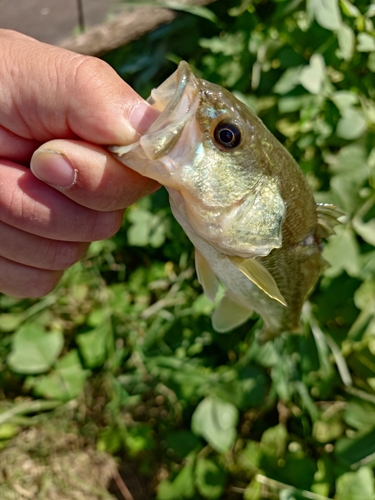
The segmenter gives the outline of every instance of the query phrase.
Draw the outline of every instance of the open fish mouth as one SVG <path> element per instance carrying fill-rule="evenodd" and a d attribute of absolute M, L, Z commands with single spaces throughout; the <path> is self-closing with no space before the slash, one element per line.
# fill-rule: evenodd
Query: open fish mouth
<path fill-rule="evenodd" d="M 138 156 L 147 160 L 155 161 L 169 154 L 174 148 L 181 136 L 186 125 L 190 120 L 194 120 L 195 113 L 199 102 L 199 83 L 186 62 L 182 61 L 175 72 L 157 88 L 153 90 L 147 101 L 152 107 L 161 113 L 146 132 L 136 143 L 126 146 L 119 146 L 109 147 L 110 151 L 120 157 L 127 154 L 127 159 L 126 163 L 131 169 L 133 166 L 128 153 L 136 153 Z M 133 168 L 141 173 L 153 177 L 150 173 L 140 172 L 139 168 Z M 183 153 L 180 149 L 179 154 Z"/>
<path fill-rule="evenodd" d="M 159 116 L 140 140 L 140 144 L 150 160 L 156 160 L 169 154 L 179 140 L 187 122 L 194 119 L 195 114 L 198 104 L 199 87 L 198 82 L 187 63 L 182 61 L 179 65 L 177 70 L 160 86 L 152 91 L 151 95 L 148 100 L 149 104 L 155 109 L 162 112 Z"/>

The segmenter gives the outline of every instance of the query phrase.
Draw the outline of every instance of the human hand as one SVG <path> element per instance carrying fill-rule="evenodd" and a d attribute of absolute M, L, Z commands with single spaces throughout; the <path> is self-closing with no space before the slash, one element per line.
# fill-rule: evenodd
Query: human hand
<path fill-rule="evenodd" d="M 154 111 L 103 61 L 44 44 L 15 32 L 0 29 L 0 52 L 2 63 L 2 79 L 0 89 L 0 292 L 19 297 L 36 297 L 45 295 L 54 288 L 66 268 L 79 260 L 90 242 L 112 236 L 120 227 L 125 208 L 142 196 L 157 189 L 157 184 L 127 168 L 111 156 L 101 145 L 132 143 L 156 118 Z"/>

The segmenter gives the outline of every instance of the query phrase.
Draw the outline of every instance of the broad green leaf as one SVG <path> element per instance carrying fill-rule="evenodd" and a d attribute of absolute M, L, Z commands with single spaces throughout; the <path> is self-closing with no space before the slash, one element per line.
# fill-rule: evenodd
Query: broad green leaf
<path fill-rule="evenodd" d="M 278 94 L 285 94 L 289 92 L 295 88 L 300 82 L 300 75 L 302 67 L 300 66 L 296 67 L 288 68 L 283 74 L 274 87 L 274 92 Z"/>
<path fill-rule="evenodd" d="M 313 54 L 310 59 L 309 65 L 302 68 L 299 78 L 301 85 L 312 94 L 319 94 L 322 88 L 325 78 L 325 64 L 323 56 L 320 54 Z"/>
<path fill-rule="evenodd" d="M 339 120 L 337 125 L 336 132 L 337 136 L 341 138 L 349 140 L 353 140 L 359 138 L 366 132 L 367 128 L 367 122 L 362 111 L 358 108 L 349 107 L 342 111 L 342 116 Z"/>
<path fill-rule="evenodd" d="M 236 437 L 236 427 L 238 419 L 238 411 L 235 406 L 220 399 L 215 397 L 208 396 L 199 403 L 192 416 L 192 431 L 197 435 L 204 437 L 211 446 L 216 450 L 221 453 L 228 451 L 234 444 Z"/>
<path fill-rule="evenodd" d="M 339 91 L 333 93 L 330 97 L 331 99 L 341 112 L 344 112 L 345 109 L 353 106 L 358 103 L 358 95 L 350 91 L 343 90 Z M 363 148 L 360 148 L 360 152 L 357 154 L 365 154 Z M 341 151 L 346 150 L 343 147 Z"/>
<path fill-rule="evenodd" d="M 46 398 L 64 401 L 68 401 L 79 395 L 83 389 L 86 380 L 90 373 L 89 371 L 83 369 L 77 351 L 73 349 L 58 361 L 54 369 L 51 373 L 36 380 L 34 386 L 34 393 L 39 396 L 42 396 Z"/>
<path fill-rule="evenodd" d="M 348 472 L 339 477 L 336 482 L 336 489 L 335 500 L 374 500 L 375 496 L 374 483 L 374 476 L 372 470 L 367 467 L 363 467 L 355 472 Z"/>
<path fill-rule="evenodd" d="M 331 237 L 324 250 L 324 258 L 331 266 L 325 271 L 325 275 L 331 277 L 338 276 L 342 271 L 346 271 L 349 276 L 358 276 L 360 271 L 359 258 L 359 246 L 356 240 L 353 230 L 349 227 L 339 227 L 335 230 L 337 234 Z"/>
<path fill-rule="evenodd" d="M 360 52 L 373 52 L 375 49 L 375 40 L 374 36 L 362 32 L 358 34 L 358 39 L 357 50 Z"/>
<path fill-rule="evenodd" d="M 106 359 L 108 345 L 108 341 L 111 336 L 110 325 L 105 323 L 86 333 L 80 334 L 76 336 L 76 341 L 85 364 L 86 368 L 94 368 L 102 365 Z"/>
<path fill-rule="evenodd" d="M 56 361 L 61 352 L 64 343 L 63 334 L 59 331 L 54 331 L 47 333 L 42 326 L 36 323 L 24 323 L 13 336 L 12 350 L 7 359 L 9 367 L 14 371 L 23 374 L 36 374 L 48 371 Z"/>
<path fill-rule="evenodd" d="M 343 461 L 350 465 L 360 464 L 375 454 L 375 431 L 373 430 L 368 433 L 362 434 L 353 438 L 343 437 L 337 441 L 335 448 L 335 454 L 339 460 Z"/>
<path fill-rule="evenodd" d="M 344 417 L 346 423 L 352 427 L 362 432 L 367 432 L 375 428 L 375 406 L 368 402 L 363 401 L 359 400 L 350 401 L 345 410 Z"/>
<path fill-rule="evenodd" d="M 286 450 L 289 439 L 288 432 L 286 428 L 283 424 L 279 424 L 273 427 L 270 427 L 263 432 L 260 443 L 262 452 L 270 456 L 277 458 L 279 458 L 283 456 Z"/>
<path fill-rule="evenodd" d="M 195 480 L 196 485 L 199 492 L 204 498 L 211 499 L 215 499 L 222 498 L 224 488 L 226 481 L 226 473 L 222 468 L 222 467 L 212 460 L 204 458 L 198 458 L 196 463 Z"/>
<path fill-rule="evenodd" d="M 339 8 L 339 4 L 338 0 L 308 0 L 307 5 L 307 9 L 310 15 L 315 18 L 318 24 L 324 28 L 334 31 L 339 29 L 341 25 L 342 21 L 340 12 Z"/>
<path fill-rule="evenodd" d="M 353 57 L 355 49 L 355 35 L 352 29 L 346 24 L 342 24 L 338 30 L 337 33 L 339 48 L 336 52 L 336 55 L 340 58 L 346 61 L 350 60 Z"/>

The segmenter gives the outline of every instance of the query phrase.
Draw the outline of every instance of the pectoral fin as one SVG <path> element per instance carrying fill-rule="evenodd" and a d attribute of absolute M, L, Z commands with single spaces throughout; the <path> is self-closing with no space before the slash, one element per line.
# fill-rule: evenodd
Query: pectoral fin
<path fill-rule="evenodd" d="M 212 301 L 214 301 L 218 290 L 218 281 L 215 275 L 211 269 L 207 261 L 199 251 L 195 248 L 195 265 L 199 283 L 202 285 L 204 292 L 208 298 Z"/>
<path fill-rule="evenodd" d="M 249 279 L 269 296 L 282 304 L 282 305 L 287 306 L 287 304 L 280 291 L 274 279 L 265 267 L 260 262 L 253 258 L 251 259 L 247 259 L 239 257 L 228 256 L 228 259 Z"/>
<path fill-rule="evenodd" d="M 232 330 L 247 321 L 252 314 L 252 310 L 246 308 L 240 304 L 238 302 L 233 294 L 227 291 L 217 306 L 212 316 L 212 325 L 215 330 L 220 333 L 225 333 Z"/>

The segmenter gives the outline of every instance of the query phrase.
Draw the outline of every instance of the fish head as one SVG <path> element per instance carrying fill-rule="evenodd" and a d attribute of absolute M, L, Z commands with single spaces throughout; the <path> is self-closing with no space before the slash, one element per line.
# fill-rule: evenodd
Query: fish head
<path fill-rule="evenodd" d="M 177 70 L 159 87 L 153 91 L 148 101 L 152 107 L 160 111 L 160 115 L 147 131 L 136 143 L 129 146 L 110 148 L 121 161 L 141 174 L 156 180 L 168 189 L 173 212 L 186 231 L 192 233 L 208 242 L 222 253 L 246 258 L 268 255 L 272 249 L 282 247 L 282 227 L 286 211 L 286 205 L 280 192 L 279 179 L 269 155 L 274 152 L 273 137 L 263 124 L 246 106 L 225 89 L 204 80 L 196 78 L 188 64 L 181 61 Z"/>

